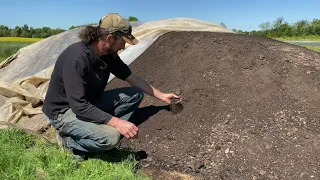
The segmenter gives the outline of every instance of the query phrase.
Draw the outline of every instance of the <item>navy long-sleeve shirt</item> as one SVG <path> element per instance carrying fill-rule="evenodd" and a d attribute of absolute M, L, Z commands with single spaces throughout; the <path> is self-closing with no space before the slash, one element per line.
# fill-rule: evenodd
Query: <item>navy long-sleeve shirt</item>
<path fill-rule="evenodd" d="M 107 123 L 112 117 L 111 115 L 99 109 L 95 105 L 103 93 L 109 79 L 110 73 L 114 74 L 117 78 L 124 80 L 131 74 L 129 67 L 122 61 L 118 55 L 107 55 L 103 56 L 99 59 L 90 47 L 80 42 L 71 45 L 63 51 L 57 60 L 53 71 L 46 96 L 44 102 L 43 111 L 46 116 L 51 119 L 56 119 L 59 113 L 63 113 L 70 108 L 76 114 L 78 119 L 98 123 Z"/>

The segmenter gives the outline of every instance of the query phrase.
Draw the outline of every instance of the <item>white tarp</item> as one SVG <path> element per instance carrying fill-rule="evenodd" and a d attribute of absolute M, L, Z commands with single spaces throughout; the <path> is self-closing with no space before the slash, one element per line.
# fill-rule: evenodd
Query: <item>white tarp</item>
<path fill-rule="evenodd" d="M 10 57 L 0 65 L 0 121 L 4 121 L 12 123 L 17 123 L 35 119 L 34 116 L 42 114 L 42 107 L 41 102 L 43 102 L 45 97 L 53 68 L 56 60 L 60 53 L 72 43 L 79 41 L 77 36 L 82 28 L 77 28 L 50 37 L 21 49 L 15 54 Z M 128 45 L 125 50 L 119 52 L 119 55 L 124 62 L 129 65 L 138 57 L 160 36 L 167 32 L 174 31 L 199 31 L 222 32 L 233 33 L 232 31 L 213 23 L 187 18 L 175 18 L 173 19 L 163 20 L 148 22 L 138 26 L 133 26 L 133 35 L 139 40 L 139 44 L 132 46 Z M 111 75 L 109 81 L 115 76 Z"/>

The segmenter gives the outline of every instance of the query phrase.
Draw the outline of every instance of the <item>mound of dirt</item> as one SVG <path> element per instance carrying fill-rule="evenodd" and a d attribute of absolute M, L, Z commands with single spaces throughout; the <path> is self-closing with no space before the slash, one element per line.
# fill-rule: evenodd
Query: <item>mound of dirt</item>
<path fill-rule="evenodd" d="M 320 84 L 320 54 L 297 46 L 265 38 L 235 34 L 203 32 L 171 32 L 162 36 L 130 66 L 133 72 L 145 79 L 155 87 L 164 92 L 170 92 L 181 93 L 183 109 L 179 114 L 170 112 L 168 106 L 159 100 L 146 95 L 141 107 L 134 115 L 133 120 L 145 121 L 139 127 L 139 138 L 132 140 L 123 139 L 121 147 L 128 147 L 138 150 L 143 150 L 147 152 L 148 158 L 140 162 L 142 167 L 150 167 L 162 170 L 171 170 L 189 174 L 199 178 L 208 179 L 314 179 L 320 178 L 320 112 L 319 108 L 320 100 L 319 88 Z M 108 85 L 108 89 L 129 85 L 125 82 L 115 79 Z"/>

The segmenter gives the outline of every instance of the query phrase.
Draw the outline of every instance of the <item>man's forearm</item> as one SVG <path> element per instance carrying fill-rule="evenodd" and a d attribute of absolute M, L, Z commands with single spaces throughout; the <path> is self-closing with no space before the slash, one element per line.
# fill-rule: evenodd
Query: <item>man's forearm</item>
<path fill-rule="evenodd" d="M 131 84 L 131 85 L 139 88 L 147 94 L 151 96 L 153 96 L 161 100 L 163 99 L 162 95 L 164 94 L 158 90 L 144 80 L 140 78 L 137 76 L 135 76 L 133 81 L 128 82 Z"/>

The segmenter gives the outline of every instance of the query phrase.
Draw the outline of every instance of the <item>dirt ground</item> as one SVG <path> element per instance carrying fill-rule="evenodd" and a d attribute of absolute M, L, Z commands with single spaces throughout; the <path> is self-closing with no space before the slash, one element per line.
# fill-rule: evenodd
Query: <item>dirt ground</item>
<path fill-rule="evenodd" d="M 320 84 L 320 54 L 297 46 L 269 39 L 244 35 L 206 32 L 171 32 L 162 36 L 130 66 L 133 72 L 146 80 L 161 91 L 181 93 L 183 109 L 181 113 L 175 114 L 169 111 L 165 103 L 146 95 L 139 110 L 134 114 L 133 121 L 145 121 L 139 125 L 139 138 L 132 140 L 123 139 L 121 146 L 146 151 L 149 158 L 140 161 L 140 167 L 185 173 L 191 175 L 197 179 L 291 179 L 320 179 L 320 112 L 319 108 L 320 100 L 319 88 Z M 117 79 L 108 84 L 108 89 L 117 87 L 128 86 L 128 84 Z"/>

